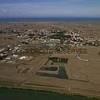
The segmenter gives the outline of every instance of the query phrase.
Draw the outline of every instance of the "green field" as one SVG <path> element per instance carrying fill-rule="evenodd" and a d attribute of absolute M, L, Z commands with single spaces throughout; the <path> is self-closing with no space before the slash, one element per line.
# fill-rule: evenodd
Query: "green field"
<path fill-rule="evenodd" d="M 0 88 L 0 100 L 15 100 L 13 99 L 19 100 L 17 99 L 26 100 L 98 100 L 100 99 L 86 97 L 77 95 L 68 95 L 60 94 L 52 92 L 40 91 L 32 90 L 28 90 L 16 89 L 4 88 Z"/>

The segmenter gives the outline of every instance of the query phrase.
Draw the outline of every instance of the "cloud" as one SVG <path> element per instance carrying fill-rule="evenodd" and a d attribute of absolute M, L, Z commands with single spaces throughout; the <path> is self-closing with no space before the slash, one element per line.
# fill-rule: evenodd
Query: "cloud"
<path fill-rule="evenodd" d="M 83 17 L 87 16 L 91 17 L 95 16 L 97 17 L 99 16 L 100 18 L 100 10 L 99 12 L 100 7 L 99 5 L 100 3 L 94 2 L 96 3 L 91 3 L 95 1 L 91 1 L 91 2 L 90 4 L 90 0 L 87 1 L 89 2 L 82 2 L 87 0 L 58 0 L 60 2 L 57 2 L 57 0 L 42 0 L 40 1 L 45 1 L 43 2 L 39 2 L 40 0 L 30 0 L 31 2 L 25 2 L 26 0 L 21 0 L 21 3 L 14 3 L 17 0 L 12 0 L 15 1 L 12 3 L 4 3 L 0 4 L 0 17 L 35 17 L 40 16 L 45 17 L 56 16 L 60 17 L 60 16 L 64 17 L 62 16 L 68 16 L 66 17 L 73 16 L 77 17 L 79 16 Z M 3 1 L 5 0 L 0 0 L 0 2 Z M 11 0 L 9 0 L 7 1 L 13 1 Z M 28 1 L 30 1 L 28 0 L 27 0 Z M 76 3 L 77 2 L 79 3 Z"/>

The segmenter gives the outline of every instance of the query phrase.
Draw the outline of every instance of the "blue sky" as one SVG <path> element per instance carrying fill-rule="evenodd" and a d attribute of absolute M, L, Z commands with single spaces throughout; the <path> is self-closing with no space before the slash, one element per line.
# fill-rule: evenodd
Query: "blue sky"
<path fill-rule="evenodd" d="M 0 0 L 0 17 L 6 18 L 11 17 L 100 17 L 100 0 Z"/>

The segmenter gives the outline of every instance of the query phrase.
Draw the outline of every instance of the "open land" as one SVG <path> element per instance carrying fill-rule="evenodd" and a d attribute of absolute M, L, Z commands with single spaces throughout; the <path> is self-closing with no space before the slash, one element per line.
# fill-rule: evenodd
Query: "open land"
<path fill-rule="evenodd" d="M 54 91 L 67 94 L 78 94 L 87 96 L 91 96 L 100 97 L 100 24 L 98 23 L 65 23 L 49 23 L 45 22 L 47 23 L 4 23 L 0 24 L 0 86 L 12 87 L 17 88 L 23 88 L 30 89 L 43 90 Z"/>

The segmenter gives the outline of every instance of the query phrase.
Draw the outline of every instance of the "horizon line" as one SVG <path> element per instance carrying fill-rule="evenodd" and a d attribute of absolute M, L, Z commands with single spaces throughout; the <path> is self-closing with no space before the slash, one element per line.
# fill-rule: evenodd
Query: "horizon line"
<path fill-rule="evenodd" d="M 11 19 L 12 18 L 12 19 L 16 18 L 14 19 L 19 18 L 24 18 L 22 19 L 29 18 L 100 18 L 100 17 L 75 17 L 77 16 L 73 17 L 62 17 L 64 16 L 60 17 L 55 16 L 45 17 L 46 16 L 41 17 L 37 16 L 37 17 L 0 17 L 0 19 Z"/>

